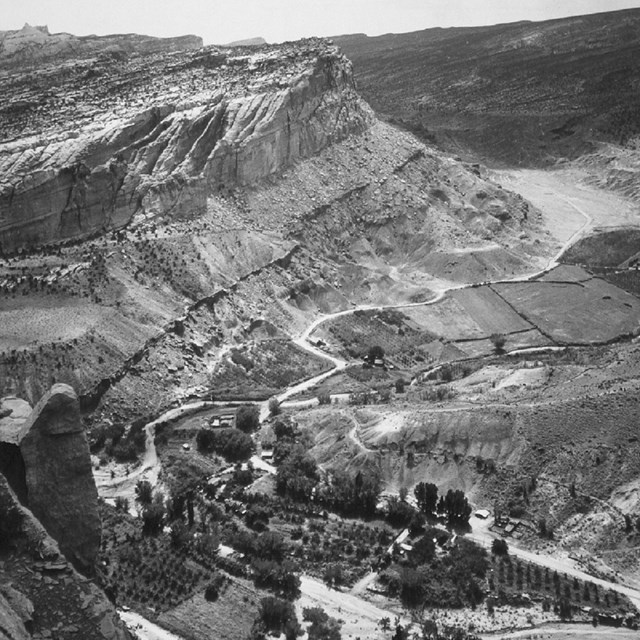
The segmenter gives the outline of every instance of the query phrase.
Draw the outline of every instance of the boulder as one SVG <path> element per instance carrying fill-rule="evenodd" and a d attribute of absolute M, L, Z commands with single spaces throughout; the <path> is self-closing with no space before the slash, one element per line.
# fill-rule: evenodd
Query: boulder
<path fill-rule="evenodd" d="M 37 404 L 27 422 L 23 425 L 19 439 L 26 477 L 27 505 L 53 538 L 57 540 L 63 553 L 80 570 L 91 573 L 98 553 L 101 535 L 101 525 L 98 513 L 98 496 L 91 468 L 89 447 L 81 418 L 78 399 L 73 389 L 68 385 L 56 384 Z"/>

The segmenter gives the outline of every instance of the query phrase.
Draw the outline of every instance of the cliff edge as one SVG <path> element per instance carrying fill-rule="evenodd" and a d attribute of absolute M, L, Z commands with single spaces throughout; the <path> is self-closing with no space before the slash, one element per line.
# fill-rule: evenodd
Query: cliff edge
<path fill-rule="evenodd" d="M 326 41 L 314 39 L 291 44 L 267 46 L 252 51 L 215 47 L 181 52 L 123 55 L 113 51 L 91 59 L 76 59 L 68 65 L 44 64 L 26 75 L 21 68 L 0 78 L 0 113 L 5 123 L 0 134 L 0 234 L 0 250 L 5 254 L 46 243 L 81 238 L 127 225 L 133 218 L 167 214 L 173 217 L 202 215 L 209 196 L 221 190 L 252 185 L 354 133 L 365 131 L 373 122 L 372 112 L 355 92 L 351 63 Z"/>

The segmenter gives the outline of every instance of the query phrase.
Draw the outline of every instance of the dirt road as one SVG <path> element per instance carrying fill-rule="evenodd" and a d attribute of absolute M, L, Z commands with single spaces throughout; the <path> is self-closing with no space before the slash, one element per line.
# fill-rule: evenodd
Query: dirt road
<path fill-rule="evenodd" d="M 383 618 L 388 617 L 393 624 L 396 613 L 380 608 L 353 594 L 328 588 L 324 583 L 304 575 L 301 578 L 301 597 L 296 603 L 299 618 L 302 619 L 302 609 L 306 607 L 321 607 L 331 616 L 343 622 L 341 633 L 344 638 L 354 638 L 358 637 L 370 639 L 388 640 L 390 634 L 381 631 L 378 627 L 378 622 Z M 408 624 L 411 620 L 401 618 L 402 624 Z"/>
<path fill-rule="evenodd" d="M 638 640 L 640 633 L 629 629 L 616 628 L 581 624 L 553 624 L 549 625 L 543 625 L 536 628 L 504 633 L 486 634 L 480 634 L 484 640 L 547 640 L 574 640 L 578 639 L 591 640 Z"/>

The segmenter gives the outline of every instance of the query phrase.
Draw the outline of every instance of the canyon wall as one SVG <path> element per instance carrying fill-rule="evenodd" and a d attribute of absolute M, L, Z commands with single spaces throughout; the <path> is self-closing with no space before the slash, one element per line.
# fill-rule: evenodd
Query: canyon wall
<path fill-rule="evenodd" d="M 4 140 L 0 144 L 0 250 L 6 254 L 46 243 L 81 238 L 128 224 L 133 217 L 168 214 L 172 217 L 198 215 L 206 210 L 208 196 L 221 190 L 251 185 L 353 133 L 363 132 L 373 121 L 372 112 L 355 92 L 350 62 L 325 41 L 312 40 L 294 44 L 263 48 L 249 56 L 233 50 L 212 48 L 167 56 L 140 56 L 127 60 L 73 65 L 60 91 L 65 100 L 51 103 L 64 111 L 59 120 L 41 106 L 52 87 L 36 76 L 28 86 L 19 85 L 24 94 L 4 105 L 0 100 L 0 112 L 9 117 Z M 2 83 L 13 89 L 10 79 Z M 89 77 L 87 88 L 80 85 Z M 106 92 L 99 82 L 109 85 Z"/>

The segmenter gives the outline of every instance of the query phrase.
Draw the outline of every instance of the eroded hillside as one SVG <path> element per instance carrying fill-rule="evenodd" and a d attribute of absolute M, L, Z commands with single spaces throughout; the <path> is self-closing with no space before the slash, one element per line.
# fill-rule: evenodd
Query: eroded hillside
<path fill-rule="evenodd" d="M 435 140 L 448 151 L 512 166 L 549 164 L 559 157 L 573 158 L 591 149 L 593 141 L 602 139 L 618 143 L 637 133 L 640 123 L 636 100 L 639 72 L 638 9 L 575 17 L 536 23 L 524 22 L 486 27 L 435 29 L 374 37 L 355 35 L 335 37 L 335 41 L 353 61 L 360 90 L 376 111 L 408 127 L 427 139 Z"/>
<path fill-rule="evenodd" d="M 6 167 L 2 230 L 4 252 L 22 251 L 2 263 L 4 337 L 0 378 L 3 388 L 35 401 L 54 380 L 67 382 L 79 390 L 85 410 L 92 411 L 103 401 L 116 406 L 121 418 L 157 411 L 158 405 L 221 390 L 217 382 L 232 370 L 232 382 L 221 389 L 226 397 L 244 397 L 251 386 L 258 397 L 268 396 L 296 376 L 305 377 L 288 337 L 297 335 L 315 314 L 362 304 L 423 300 L 449 282 L 473 282 L 531 272 L 543 266 L 556 244 L 542 229 L 539 212 L 520 197 L 485 179 L 482 167 L 453 162 L 406 133 L 379 122 L 354 90 L 350 62 L 325 41 L 314 40 L 250 50 L 213 48 L 169 54 L 132 55 L 127 58 L 76 61 L 63 67 L 43 66 L 28 83 L 18 71 L 5 77 L 14 103 L 18 84 L 39 99 L 58 81 L 66 93 L 59 122 L 28 106 L 11 112 L 1 156 Z M 272 376 L 268 385 L 243 365 L 235 348 L 250 340 L 257 343 L 251 356 L 257 364 L 272 356 L 259 342 L 278 336 L 289 367 L 281 379 Z M 256 327 L 272 327 L 263 336 Z"/>

